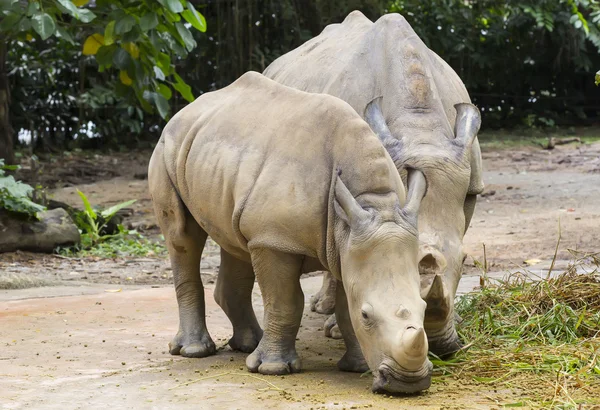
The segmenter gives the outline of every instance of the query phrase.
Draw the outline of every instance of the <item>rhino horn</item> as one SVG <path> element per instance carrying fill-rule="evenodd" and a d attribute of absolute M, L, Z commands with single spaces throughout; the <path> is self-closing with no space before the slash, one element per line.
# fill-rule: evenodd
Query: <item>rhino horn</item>
<path fill-rule="evenodd" d="M 479 110 L 475 105 L 468 103 L 459 103 L 454 106 L 457 112 L 454 132 L 456 141 L 461 143 L 465 148 L 465 153 L 468 153 L 481 125 L 481 116 Z"/>
<path fill-rule="evenodd" d="M 353 230 L 358 229 L 363 226 L 371 220 L 371 214 L 367 211 L 363 209 L 350 192 L 338 175 L 335 186 L 335 199 L 334 204 L 336 212 L 340 218 L 344 220 Z"/>
<path fill-rule="evenodd" d="M 372 130 L 378 137 L 396 165 L 398 166 L 400 162 L 401 142 L 392 135 L 386 123 L 385 119 L 378 101 L 382 97 L 377 97 L 366 106 L 364 118 Z"/>
<path fill-rule="evenodd" d="M 421 327 L 417 329 L 408 329 L 405 333 L 405 345 L 408 349 L 408 353 L 410 353 L 414 356 L 419 356 L 427 353 L 427 338 L 424 329 Z"/>
<path fill-rule="evenodd" d="M 422 326 L 418 328 L 409 325 L 402 334 L 400 344 L 398 345 L 398 349 L 393 355 L 394 359 L 405 369 L 411 371 L 415 371 L 421 368 L 423 363 L 423 358 L 426 357 L 428 350 L 428 343 L 426 334 Z"/>
<path fill-rule="evenodd" d="M 444 313 L 448 313 L 449 309 L 447 298 L 448 292 L 442 276 L 440 275 L 435 275 L 434 279 L 425 298 L 424 298 L 427 303 L 427 309 L 436 309 L 440 310 Z"/>
<path fill-rule="evenodd" d="M 408 189 L 407 200 L 404 209 L 404 213 L 412 218 L 416 221 L 416 220 L 421 202 L 426 193 L 427 187 L 427 183 L 424 175 L 421 171 L 414 169 L 408 169 L 408 176 L 407 181 Z"/>

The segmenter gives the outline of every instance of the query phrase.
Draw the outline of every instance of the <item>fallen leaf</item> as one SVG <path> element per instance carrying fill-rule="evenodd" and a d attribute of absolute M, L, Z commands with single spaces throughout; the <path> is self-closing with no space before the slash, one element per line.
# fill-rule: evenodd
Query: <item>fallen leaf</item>
<path fill-rule="evenodd" d="M 123 290 L 119 288 L 120 289 L 106 289 L 105 292 L 114 293 L 120 292 Z"/>
<path fill-rule="evenodd" d="M 542 261 L 539 259 L 527 259 L 529 260 L 525 260 L 524 263 L 529 266 L 535 265 L 540 263 Z"/>

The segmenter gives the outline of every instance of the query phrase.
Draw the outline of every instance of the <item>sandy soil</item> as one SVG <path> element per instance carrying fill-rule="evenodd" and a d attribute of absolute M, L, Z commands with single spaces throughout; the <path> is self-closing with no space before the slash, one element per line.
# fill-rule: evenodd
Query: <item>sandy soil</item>
<path fill-rule="evenodd" d="M 168 355 L 166 345 L 177 329 L 176 301 L 170 285 L 171 273 L 167 260 L 158 258 L 70 259 L 19 252 L 0 256 L 0 274 L 23 275 L 61 286 L 0 292 L 0 342 L 5 347 L 0 354 L 0 405 L 4 408 L 79 408 L 111 406 L 117 408 L 366 408 L 492 408 L 518 401 L 528 393 L 518 390 L 494 390 L 492 386 L 465 380 L 437 377 L 429 392 L 409 398 L 390 398 L 372 395 L 369 390 L 370 378 L 335 371 L 335 363 L 342 354 L 342 342 L 322 337 L 323 317 L 309 312 L 307 307 L 298 343 L 306 371 L 299 375 L 265 378 L 278 389 L 262 380 L 250 377 L 244 367 L 244 355 L 222 348 L 217 356 L 205 359 L 184 359 Z M 532 270 L 547 268 L 553 256 L 557 242 L 559 217 L 562 235 L 558 255 L 559 265 L 565 266 L 570 257 L 567 248 L 597 252 L 600 246 L 600 143 L 581 146 L 561 146 L 552 151 L 530 148 L 484 152 L 486 191 L 480 201 L 465 240 L 469 257 L 460 292 L 468 291 L 477 285 L 479 272 L 472 261 L 482 259 L 484 242 L 492 275 L 501 276 L 508 269 L 522 267 L 525 260 L 540 259 Z M 107 206 L 136 197 L 133 216 L 125 222 L 151 236 L 159 235 L 152 215 L 145 181 L 141 179 L 149 153 L 138 153 L 132 156 L 120 154 L 110 158 L 70 159 L 71 173 L 55 175 L 47 164 L 41 178 L 57 187 L 51 193 L 55 199 L 79 206 L 75 186 L 87 194 L 93 204 Z M 209 328 L 217 344 L 224 345 L 231 332 L 229 322 L 211 297 L 207 297 Z M 202 267 L 208 294 L 212 293 L 215 270 L 219 264 L 217 248 L 212 245 L 207 248 Z M 303 278 L 306 300 L 319 289 L 320 277 Z M 99 161 L 104 180 L 91 182 L 89 163 Z M 259 293 L 255 290 L 255 308 L 260 318 L 261 312 Z M 77 171 L 80 162 L 84 171 Z"/>
<path fill-rule="evenodd" d="M 212 284 L 206 287 L 208 329 L 220 349 L 216 356 L 203 359 L 188 359 L 170 356 L 165 346 L 177 329 L 177 312 L 174 292 L 171 287 L 111 292 L 117 288 L 95 289 L 103 292 L 79 296 L 12 300 L 3 302 L 0 309 L 0 339 L 4 347 L 0 355 L 0 405 L 7 409 L 32 408 L 102 408 L 109 405 L 113 408 L 181 408 L 210 409 L 313 408 L 317 409 L 370 408 L 491 408 L 508 400 L 515 401 L 527 392 L 499 390 L 467 380 L 437 377 L 432 387 L 426 392 L 416 396 L 400 398 L 375 395 L 370 392 L 371 377 L 336 371 L 335 364 L 343 353 L 343 342 L 322 337 L 323 316 L 310 312 L 308 305 L 309 295 L 317 291 L 320 285 L 320 276 L 302 280 L 306 301 L 306 308 L 297 343 L 305 371 L 299 374 L 273 377 L 252 375 L 245 370 L 245 354 L 233 352 L 224 346 L 231 334 L 229 322 L 212 297 Z M 257 289 L 253 298 L 257 316 L 262 317 L 260 295 Z"/>

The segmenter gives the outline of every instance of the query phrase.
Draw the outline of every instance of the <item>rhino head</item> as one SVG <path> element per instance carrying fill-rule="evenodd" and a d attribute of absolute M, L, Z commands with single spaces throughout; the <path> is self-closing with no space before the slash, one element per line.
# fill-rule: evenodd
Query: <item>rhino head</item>
<path fill-rule="evenodd" d="M 427 389 L 431 382 L 432 363 L 427 359 L 428 343 L 423 324 L 426 306 L 420 295 L 420 289 L 417 257 L 419 244 L 416 226 L 419 207 L 426 190 L 426 179 L 420 171 L 411 171 L 409 177 L 409 189 L 406 204 L 402 209 L 396 195 L 394 207 L 382 210 L 377 206 L 363 208 L 351 194 L 339 177 L 336 183 L 334 205 L 336 213 L 345 226 L 338 238 L 341 274 L 351 323 L 365 358 L 375 377 L 372 388 L 374 392 L 410 393 Z"/>
<path fill-rule="evenodd" d="M 472 161 L 481 157 L 472 153 L 473 144 L 481 123 L 479 110 L 472 103 L 455 104 L 456 118 L 453 133 L 447 122 L 445 127 L 412 127 L 413 124 L 423 123 L 421 113 L 404 113 L 401 120 L 393 121 L 392 132 L 388 127 L 377 98 L 366 107 L 365 118 L 387 149 L 401 174 L 408 168 L 418 168 L 423 172 L 427 180 L 429 194 L 423 199 L 418 221 L 420 242 L 418 264 L 421 281 L 421 295 L 427 304 L 424 323 L 431 351 L 440 356 L 445 356 L 460 349 L 461 344 L 454 325 L 454 298 L 462 273 L 462 266 L 466 256 L 463 251 L 463 239 L 474 211 L 477 193 L 472 187 Z"/>

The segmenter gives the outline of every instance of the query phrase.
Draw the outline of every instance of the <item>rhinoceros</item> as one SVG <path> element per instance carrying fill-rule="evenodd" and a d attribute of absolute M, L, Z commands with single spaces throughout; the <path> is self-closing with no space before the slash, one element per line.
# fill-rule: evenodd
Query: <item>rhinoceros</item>
<path fill-rule="evenodd" d="M 263 73 L 278 82 L 303 91 L 330 94 L 348 102 L 378 133 L 400 172 L 408 168 L 421 168 L 426 176 L 429 194 L 424 199 L 419 217 L 421 292 L 427 303 L 425 326 L 431 351 L 439 355 L 448 355 L 461 347 L 454 325 L 454 299 L 464 263 L 463 238 L 473 214 L 477 196 L 483 189 L 481 156 L 477 135 L 480 123 L 479 111 L 473 106 L 463 83 L 451 67 L 425 45 L 400 14 L 385 14 L 374 23 L 358 11 L 353 11 L 342 23 L 327 26 L 321 34 L 277 59 Z M 313 301 L 313 308 L 327 314 L 333 308 L 335 285 L 331 275 L 326 274 L 322 289 Z M 334 319 L 326 322 L 326 331 L 335 323 Z"/>
<path fill-rule="evenodd" d="M 168 247 L 179 309 L 179 330 L 170 344 L 170 354 L 201 358 L 215 353 L 215 345 L 206 329 L 204 291 L 199 272 L 201 256 L 208 235 L 221 247 L 221 262 L 214 297 L 234 326 L 230 347 L 249 353 L 246 362 L 249 371 L 275 375 L 301 371 L 301 363 L 294 345 L 305 305 L 299 276 L 316 268 L 326 269 L 344 285 L 337 287 L 338 323 L 348 349 L 337 365 L 344 371 L 374 371 L 373 391 L 400 392 L 421 391 L 429 386 L 432 366 L 427 357 L 427 339 L 423 326 L 426 305 L 419 294 L 417 210 L 428 186 L 422 173 L 415 169 L 409 175 L 408 194 L 389 154 L 371 128 L 347 103 L 330 95 L 305 93 L 274 82 L 258 73 L 248 72 L 225 89 L 205 94 L 176 114 L 166 126 L 150 160 L 148 178 L 154 210 Z M 263 333 L 252 309 L 251 294 L 255 277 L 262 292 L 265 312 Z"/>

